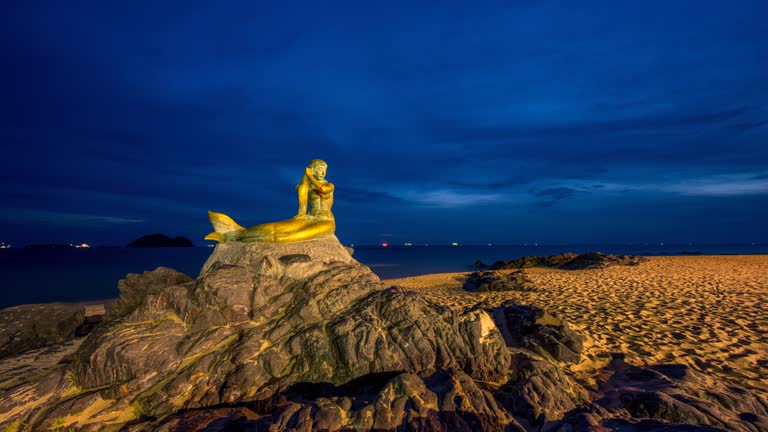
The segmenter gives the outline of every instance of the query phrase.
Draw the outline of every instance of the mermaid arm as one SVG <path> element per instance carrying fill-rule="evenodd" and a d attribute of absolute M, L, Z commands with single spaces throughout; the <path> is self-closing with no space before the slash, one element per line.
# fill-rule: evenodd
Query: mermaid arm
<path fill-rule="evenodd" d="M 310 168 L 306 168 L 305 172 L 306 176 L 311 183 L 315 186 L 320 195 L 331 193 L 336 188 L 333 184 L 329 182 L 324 185 L 319 182 L 314 176 L 313 172 Z"/>
<path fill-rule="evenodd" d="M 299 185 L 296 186 L 298 197 L 298 209 L 296 217 L 302 217 L 306 215 L 307 211 L 308 196 L 309 186 L 309 181 L 306 175 L 301 178 L 302 179 Z"/>

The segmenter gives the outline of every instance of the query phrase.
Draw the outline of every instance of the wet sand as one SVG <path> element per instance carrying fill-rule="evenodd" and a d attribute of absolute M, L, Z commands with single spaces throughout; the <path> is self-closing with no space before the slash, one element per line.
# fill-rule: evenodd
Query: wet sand
<path fill-rule="evenodd" d="M 611 353 L 623 353 L 627 362 L 638 365 L 666 363 L 684 364 L 697 370 L 717 375 L 763 393 L 768 391 L 768 255 L 743 256 L 693 256 L 651 257 L 650 261 L 634 267 L 612 267 L 607 269 L 570 271 L 540 268 L 525 269 L 539 290 L 535 292 L 472 293 L 462 290 L 463 279 L 470 273 L 447 273 L 386 280 L 388 284 L 397 285 L 420 292 L 435 302 L 459 311 L 479 303 L 496 306 L 507 300 L 538 306 L 563 318 L 586 337 L 583 361 L 570 369 L 580 378 L 590 382 L 599 369 L 610 361 Z"/>

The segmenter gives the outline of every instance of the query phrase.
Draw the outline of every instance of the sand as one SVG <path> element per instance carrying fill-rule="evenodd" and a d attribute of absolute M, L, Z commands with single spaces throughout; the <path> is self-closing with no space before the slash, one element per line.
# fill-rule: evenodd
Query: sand
<path fill-rule="evenodd" d="M 479 303 L 496 306 L 507 300 L 538 306 L 563 318 L 586 337 L 584 361 L 570 368 L 573 373 L 588 382 L 610 361 L 612 353 L 623 353 L 627 362 L 641 366 L 663 363 L 685 364 L 694 369 L 719 376 L 761 392 L 768 391 L 768 261 L 768 255 L 744 256 L 695 256 L 651 257 L 650 261 L 634 267 L 612 267 L 607 269 L 570 271 L 540 268 L 525 269 L 540 291 L 523 292 L 472 293 L 462 290 L 462 282 L 468 273 L 448 273 L 386 280 L 388 284 L 397 285 L 420 292 L 435 302 L 459 311 Z"/>

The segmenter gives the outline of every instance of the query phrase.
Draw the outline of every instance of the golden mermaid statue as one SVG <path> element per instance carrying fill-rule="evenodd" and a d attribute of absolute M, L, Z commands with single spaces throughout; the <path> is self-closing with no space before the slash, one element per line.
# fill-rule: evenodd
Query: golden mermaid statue
<path fill-rule="evenodd" d="M 228 216 L 222 213 L 208 212 L 209 219 L 215 231 L 207 235 L 204 239 L 222 242 L 230 241 L 253 242 L 270 242 L 283 243 L 296 242 L 325 237 L 331 235 L 335 232 L 335 221 L 332 211 L 334 185 L 326 180 L 327 163 L 322 160 L 316 159 L 310 162 L 297 188 L 299 205 L 297 215 L 290 219 L 281 221 L 265 223 L 247 228 L 241 226 Z M 307 213 L 307 204 L 310 209 Z"/>

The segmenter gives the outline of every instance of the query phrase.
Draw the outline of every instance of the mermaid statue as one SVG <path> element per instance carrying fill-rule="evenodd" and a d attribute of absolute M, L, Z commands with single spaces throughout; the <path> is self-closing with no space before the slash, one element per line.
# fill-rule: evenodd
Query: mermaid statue
<path fill-rule="evenodd" d="M 304 174 L 300 183 L 296 186 L 299 204 L 296 216 L 287 220 L 266 223 L 246 228 L 239 225 L 230 217 L 222 213 L 208 211 L 208 217 L 215 231 L 207 235 L 204 239 L 222 242 L 230 241 L 290 243 L 331 236 L 335 231 L 335 221 L 332 211 L 334 185 L 326 180 L 327 163 L 322 160 L 316 159 L 311 161 Z M 309 212 L 306 211 L 309 204 Z"/>

